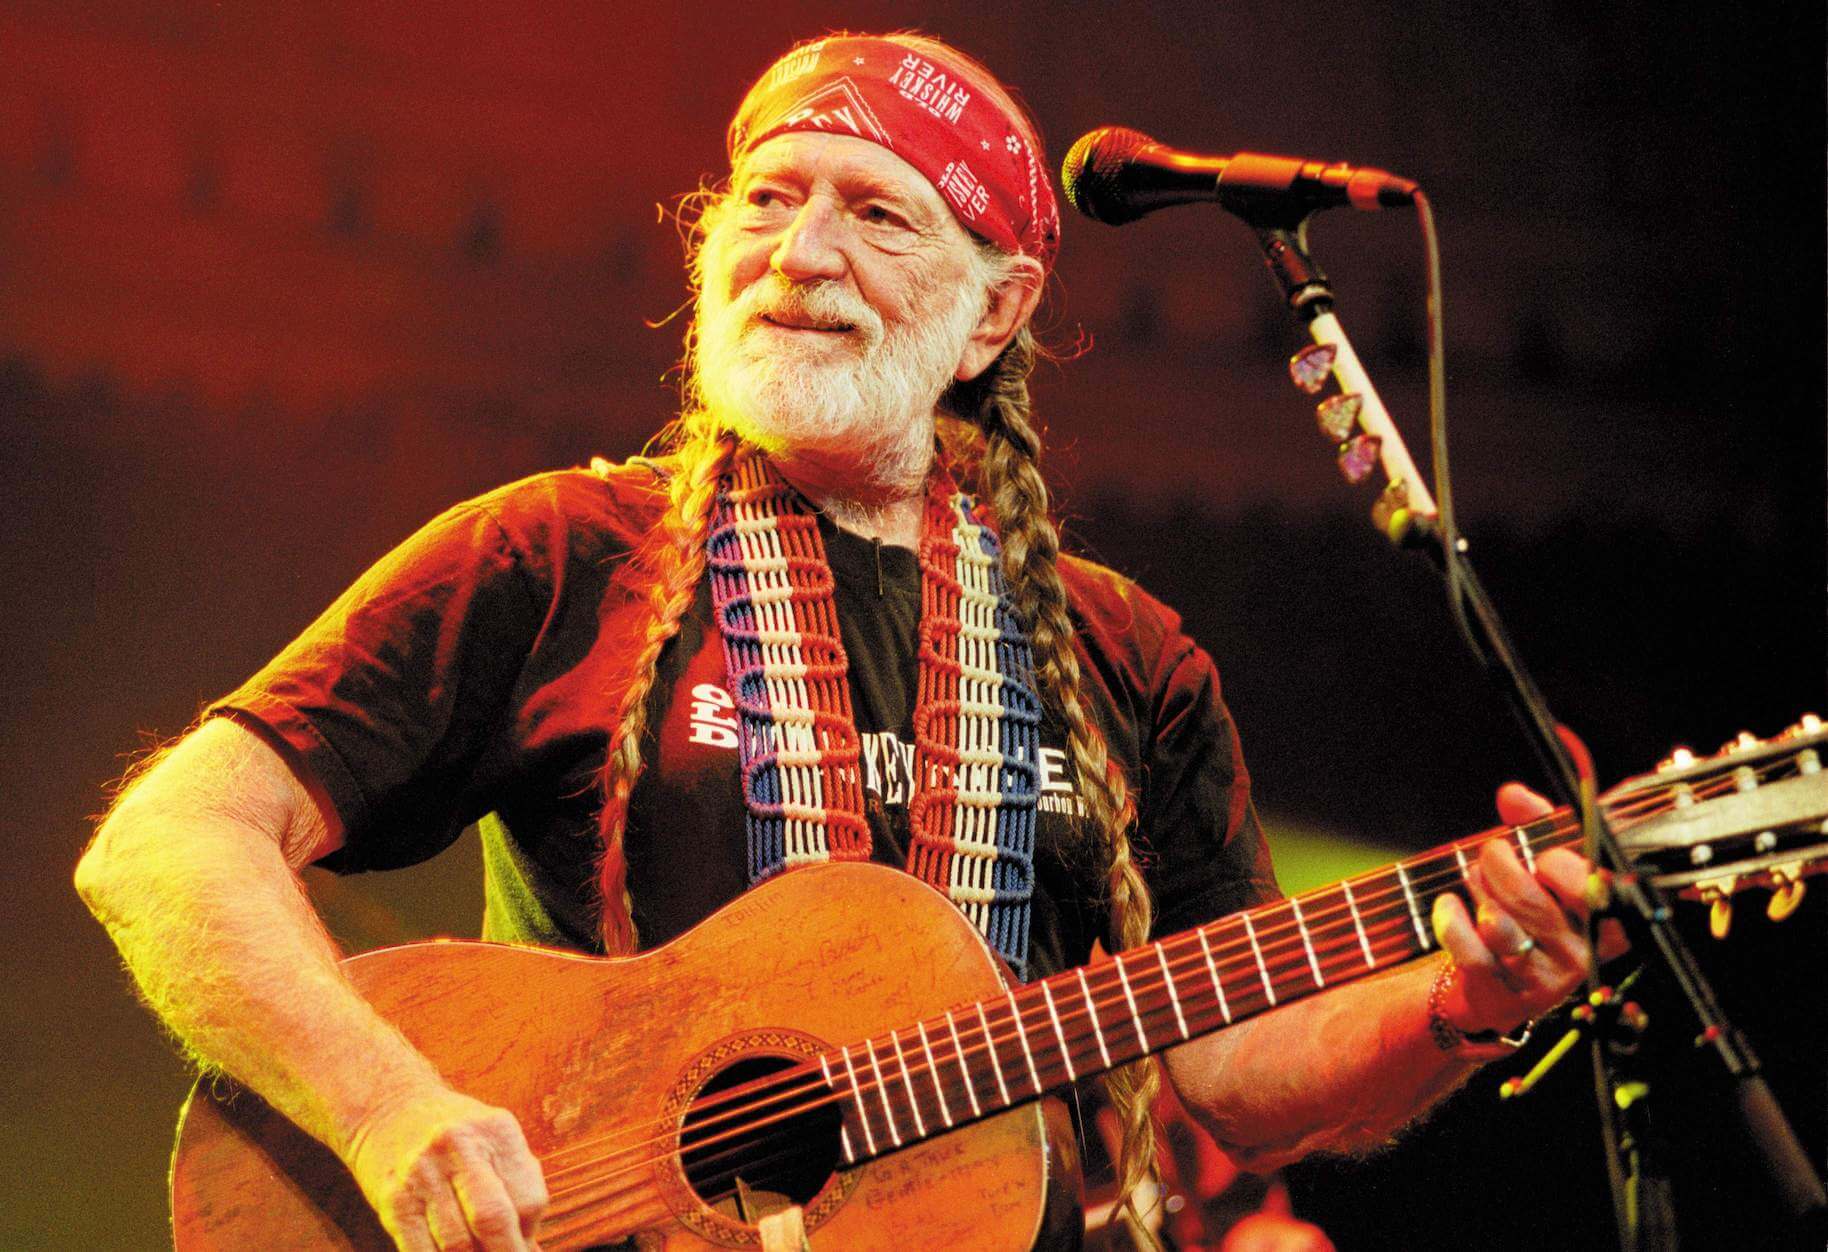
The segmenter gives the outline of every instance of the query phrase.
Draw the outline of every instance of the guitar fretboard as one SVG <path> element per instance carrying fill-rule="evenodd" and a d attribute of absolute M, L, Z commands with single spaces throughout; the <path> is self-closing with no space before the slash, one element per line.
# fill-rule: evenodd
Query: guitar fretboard
<path fill-rule="evenodd" d="M 1530 871 L 1545 850 L 1578 844 L 1581 835 L 1571 813 L 1563 808 L 1529 825 L 1492 830 L 1317 890 L 1242 912 L 1085 967 L 1077 968 L 837 1049 L 800 1071 L 841 1111 L 842 1157 L 851 1166 L 1282 1005 L 1422 956 L 1437 947 L 1429 919 L 1437 896 L 1466 890 L 1481 847 L 1507 841 Z M 1682 872 L 1650 870 L 1650 878 L 1690 886 L 1704 875 L 1687 867 L 1715 862 L 1715 842 L 1736 839 L 1745 845 L 1723 855 L 1737 861 L 1747 877 L 1767 872 L 1777 886 L 1822 863 L 1823 750 L 1828 738 L 1820 723 L 1807 719 L 1772 745 L 1743 737 L 1706 762 L 1675 756 L 1656 775 L 1620 787 L 1601 806 L 1621 837 L 1667 814 L 1689 814 L 1673 845 L 1683 855 Z M 1707 808 L 1712 831 L 1704 838 L 1691 818 Z M 783 1073 L 782 1099 L 806 1090 Z"/>
<path fill-rule="evenodd" d="M 1536 826 L 1488 832 L 1318 890 L 1242 912 L 1086 967 L 1076 968 L 827 1054 L 819 1061 L 824 1083 L 843 1108 L 842 1149 L 847 1165 L 877 1156 L 1287 1003 L 1426 954 L 1437 946 L 1428 918 L 1436 895 L 1465 889 L 1473 859 L 1484 842 L 1509 839 L 1528 868 L 1544 849 L 1576 843 L 1579 832 L 1551 818 Z"/>

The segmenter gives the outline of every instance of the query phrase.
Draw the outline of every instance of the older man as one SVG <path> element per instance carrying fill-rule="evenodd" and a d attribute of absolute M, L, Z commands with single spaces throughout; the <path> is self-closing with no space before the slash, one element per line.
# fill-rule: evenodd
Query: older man
<path fill-rule="evenodd" d="M 299 868 L 380 869 L 426 858 L 480 819 L 489 871 L 485 934 L 494 938 L 614 952 L 666 942 L 754 884 L 809 861 L 873 859 L 902 867 L 947 895 L 1021 978 L 1080 964 L 1096 939 L 1115 949 L 1274 897 L 1275 888 L 1214 669 L 1172 613 L 1111 572 L 1058 556 L 1024 383 L 1036 349 L 1027 329 L 1058 241 L 1058 216 L 1033 123 L 981 66 L 935 40 L 836 36 L 793 49 L 750 91 L 731 129 L 732 179 L 700 221 L 690 403 L 655 459 L 531 478 L 449 511 L 388 557 L 124 793 L 78 868 L 78 888 L 117 940 L 149 1001 L 199 1059 L 240 1079 L 343 1158 L 401 1248 L 532 1247 L 548 1191 L 514 1116 L 457 1091 L 351 988 L 298 883 Z M 1587 950 L 1573 927 L 1585 866 L 1567 853 L 1541 855 L 1531 873 L 1503 846 L 1480 858 L 1477 918 L 1444 896 L 1432 920 L 1447 955 L 1295 1004 L 1168 1052 L 1171 1080 L 1229 1151 L 1255 1164 L 1379 1142 L 1501 1048 L 1490 1039 L 1560 1001 L 1581 977 Z M 1129 1118 L 1135 1171 L 1151 1077 L 1132 1072 L 1114 1091 Z"/>

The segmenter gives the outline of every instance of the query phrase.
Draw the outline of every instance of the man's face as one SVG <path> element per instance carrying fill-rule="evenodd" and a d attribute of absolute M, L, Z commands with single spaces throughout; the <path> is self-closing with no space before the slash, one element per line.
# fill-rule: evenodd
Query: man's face
<path fill-rule="evenodd" d="M 730 202 L 713 215 L 701 255 L 695 368 L 701 395 L 714 414 L 765 448 L 847 464 L 877 487 L 917 486 L 931 457 L 933 407 L 956 374 L 968 337 L 985 310 L 987 272 L 974 243 L 924 177 L 887 149 L 854 137 L 792 132 L 765 142 L 736 172 Z"/>

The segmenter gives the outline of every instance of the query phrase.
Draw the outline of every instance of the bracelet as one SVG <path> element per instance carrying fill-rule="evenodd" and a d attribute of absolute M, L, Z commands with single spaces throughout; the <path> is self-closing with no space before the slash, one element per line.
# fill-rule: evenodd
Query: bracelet
<path fill-rule="evenodd" d="M 1526 1021 L 1515 1033 L 1507 1034 L 1494 1030 L 1464 1032 L 1446 1016 L 1445 1005 L 1446 998 L 1459 972 L 1457 965 L 1450 959 L 1442 964 L 1432 980 L 1427 1000 L 1429 1032 L 1437 1047 L 1443 1052 L 1485 1060 L 1506 1055 L 1522 1047 L 1529 1039 L 1534 1022 Z"/>

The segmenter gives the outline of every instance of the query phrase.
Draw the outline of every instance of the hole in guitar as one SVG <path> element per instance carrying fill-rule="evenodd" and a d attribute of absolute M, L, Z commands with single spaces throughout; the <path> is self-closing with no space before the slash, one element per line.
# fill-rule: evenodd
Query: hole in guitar
<path fill-rule="evenodd" d="M 838 1107 L 816 1075 L 805 1072 L 803 1058 L 750 1055 L 716 1072 L 688 1105 L 681 1133 L 681 1164 L 688 1183 L 702 1201 L 727 1216 L 749 1223 L 790 1204 L 807 1205 L 839 1168 L 841 1120 Z M 801 1070 L 799 1078 L 784 1076 L 789 1070 Z"/>

